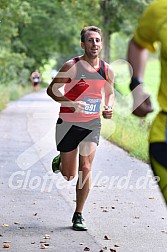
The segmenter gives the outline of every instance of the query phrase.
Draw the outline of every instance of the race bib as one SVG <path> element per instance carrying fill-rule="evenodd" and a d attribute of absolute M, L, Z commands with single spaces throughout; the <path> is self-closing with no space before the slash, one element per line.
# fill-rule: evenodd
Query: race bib
<path fill-rule="evenodd" d="M 95 114 L 99 113 L 100 108 L 101 100 L 97 98 L 94 98 L 84 97 L 84 101 L 86 102 L 86 105 L 84 109 L 84 113 L 87 114 Z"/>
<path fill-rule="evenodd" d="M 39 82 L 39 78 L 37 77 L 35 77 L 34 80 L 34 82 Z"/>

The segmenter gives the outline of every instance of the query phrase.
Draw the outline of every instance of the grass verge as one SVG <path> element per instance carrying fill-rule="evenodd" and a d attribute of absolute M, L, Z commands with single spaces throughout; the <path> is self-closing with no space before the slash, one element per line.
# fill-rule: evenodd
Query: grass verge
<path fill-rule="evenodd" d="M 150 114 L 144 119 L 138 118 L 131 114 L 132 102 L 132 98 L 129 90 L 129 86 L 130 78 L 128 74 L 128 69 L 127 62 L 121 62 L 121 64 L 116 64 L 112 66 L 116 74 L 115 95 L 116 96 L 113 111 L 113 118 L 110 120 L 106 120 L 102 118 L 102 124 L 101 135 L 105 137 L 108 140 L 119 146 L 130 153 L 133 156 L 137 158 L 146 162 L 149 162 L 148 153 L 148 143 L 149 131 L 153 120 L 155 116 L 159 109 L 157 100 L 157 96 L 159 84 L 160 67 L 159 60 L 153 59 L 148 62 L 145 74 L 144 85 L 146 91 L 151 94 L 151 98 L 154 110 L 154 113 Z"/>
<path fill-rule="evenodd" d="M 32 89 L 31 83 L 30 83 L 25 86 L 18 85 L 14 84 L 9 86 L 10 85 L 0 85 L 0 111 L 2 111 L 7 105 L 10 101 L 12 101 L 16 100 L 25 95 L 29 93 L 33 92 L 33 87 Z M 45 83 L 41 83 L 40 85 L 40 89 L 43 88 L 47 87 L 47 84 Z"/>

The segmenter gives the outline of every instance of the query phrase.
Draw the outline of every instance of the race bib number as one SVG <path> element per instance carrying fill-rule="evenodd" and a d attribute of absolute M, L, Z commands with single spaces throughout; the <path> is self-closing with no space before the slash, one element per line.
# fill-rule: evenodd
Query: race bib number
<path fill-rule="evenodd" d="M 34 80 L 34 82 L 39 82 L 39 78 L 37 77 L 35 77 Z"/>
<path fill-rule="evenodd" d="M 84 113 L 87 114 L 95 114 L 99 113 L 100 108 L 101 100 L 97 98 L 94 98 L 84 97 L 84 101 L 86 102 L 86 105 L 84 109 Z"/>

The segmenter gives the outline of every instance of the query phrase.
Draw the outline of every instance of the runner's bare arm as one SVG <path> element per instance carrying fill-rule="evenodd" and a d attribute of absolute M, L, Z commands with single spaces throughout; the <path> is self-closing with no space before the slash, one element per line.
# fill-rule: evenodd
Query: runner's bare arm
<path fill-rule="evenodd" d="M 104 108 L 102 112 L 103 117 L 106 119 L 110 119 L 112 116 L 112 109 L 114 102 L 114 73 L 111 67 L 109 66 L 111 65 L 107 65 L 107 77 L 106 81 L 107 80 L 104 86 L 105 98 L 105 104 Z"/>
<path fill-rule="evenodd" d="M 105 98 L 105 103 L 104 110 L 102 112 L 103 117 L 107 119 L 110 119 L 112 116 L 112 109 L 114 102 L 114 75 L 113 70 L 110 65 L 107 65 L 107 80 L 104 86 Z"/>
<path fill-rule="evenodd" d="M 64 95 L 61 89 L 65 84 L 73 80 L 75 76 L 76 72 L 75 62 L 73 60 L 69 60 L 64 64 L 50 84 L 47 89 L 47 93 L 52 99 L 61 104 L 61 106 L 74 108 L 75 112 L 79 112 L 83 110 L 85 106 L 85 102 L 84 104 L 83 101 L 72 101 L 66 97 Z"/>
<path fill-rule="evenodd" d="M 151 103 L 150 97 L 146 92 L 145 94 L 143 82 L 145 69 L 148 58 L 148 50 L 139 46 L 133 39 L 129 42 L 128 51 L 128 60 L 131 65 L 133 69 L 133 74 L 130 85 L 130 88 L 132 92 L 133 100 L 133 114 L 139 117 L 143 117 L 147 115 L 149 113 L 153 112 L 153 109 Z"/>
<path fill-rule="evenodd" d="M 67 99 L 59 89 L 65 85 L 73 76 L 72 75 L 72 70 L 70 70 L 74 65 L 74 61 L 70 60 L 71 61 L 66 62 L 61 68 L 55 77 L 50 84 L 47 89 L 47 94 L 54 100 L 60 103 L 64 101 L 69 101 L 69 99 Z"/>
<path fill-rule="evenodd" d="M 104 87 L 105 95 L 105 105 L 111 107 L 113 107 L 114 101 L 114 74 L 113 70 L 110 65 L 108 65 L 107 74 L 108 72 L 107 81 L 108 82 L 106 82 Z"/>

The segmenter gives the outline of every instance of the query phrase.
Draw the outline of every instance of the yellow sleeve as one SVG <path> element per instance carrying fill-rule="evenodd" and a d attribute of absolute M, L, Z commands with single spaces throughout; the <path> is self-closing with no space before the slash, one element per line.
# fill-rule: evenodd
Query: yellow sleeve
<path fill-rule="evenodd" d="M 158 43 L 156 42 L 151 42 L 147 40 L 142 38 L 138 33 L 137 30 L 134 34 L 134 41 L 142 47 L 147 49 L 151 52 L 153 53 L 157 51 L 158 47 Z"/>
<path fill-rule="evenodd" d="M 142 16 L 139 21 L 138 26 L 134 33 L 134 39 L 137 44 L 144 48 L 147 48 L 149 51 L 154 52 L 156 51 L 158 47 L 159 35 L 159 29 L 161 25 L 163 22 L 165 16 L 163 12 L 164 12 L 164 7 L 165 5 L 167 9 L 167 1 L 165 0 L 155 0 L 146 8 Z"/>

